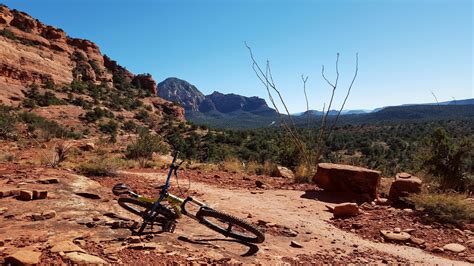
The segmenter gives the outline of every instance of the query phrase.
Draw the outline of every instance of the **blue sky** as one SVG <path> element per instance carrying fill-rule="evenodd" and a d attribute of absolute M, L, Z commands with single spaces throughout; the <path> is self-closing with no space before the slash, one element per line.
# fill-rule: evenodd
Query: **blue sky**
<path fill-rule="evenodd" d="M 322 109 L 323 104 L 328 101 L 330 89 L 321 77 L 321 65 L 325 63 L 328 78 L 333 78 L 336 53 L 340 52 L 340 87 L 336 96 L 336 104 L 341 102 L 354 70 L 355 53 L 359 51 L 359 74 L 346 107 L 352 109 L 361 109 L 409 103 L 434 102 L 431 90 L 440 101 L 473 97 L 473 5 L 471 0 L 438 0 L 292 1 L 208 0 L 198 1 L 92 0 L 70 1 L 48 0 L 22 0 L 10 1 L 0 0 L 9 7 L 24 11 L 44 22 L 64 29 L 70 36 L 89 39 L 97 43 L 103 52 L 135 73 L 149 72 L 159 82 L 168 77 L 178 77 L 196 85 L 205 95 L 215 91 L 267 98 L 265 89 L 261 86 L 251 68 L 251 62 L 243 41 L 252 47 L 256 57 L 264 64 L 266 59 L 270 60 L 275 81 L 286 99 L 292 113 L 306 110 L 300 74 L 309 75 L 308 88 L 311 109 Z"/>

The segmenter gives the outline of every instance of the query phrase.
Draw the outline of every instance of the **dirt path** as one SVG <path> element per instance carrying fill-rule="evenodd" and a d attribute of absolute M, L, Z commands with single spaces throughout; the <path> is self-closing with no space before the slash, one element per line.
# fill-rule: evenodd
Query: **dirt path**
<path fill-rule="evenodd" d="M 299 233 L 295 238 L 267 232 L 265 244 L 259 245 L 259 250 L 254 256 L 242 257 L 242 255 L 249 251 L 249 247 L 234 242 L 214 240 L 208 242 L 210 246 L 218 245 L 211 251 L 220 253 L 224 257 L 235 258 L 243 262 L 278 262 L 285 258 L 294 258 L 303 253 L 307 256 L 325 254 L 332 256 L 336 260 L 343 261 L 350 254 L 360 254 L 359 262 L 389 262 L 395 259 L 390 257 L 397 257 L 413 263 L 418 263 L 448 265 L 463 265 L 463 262 L 449 260 L 434 256 L 416 248 L 383 243 L 377 243 L 362 239 L 356 235 L 341 230 L 331 225 L 327 222 L 332 215 L 325 211 L 325 205 L 332 205 L 318 200 L 303 198 L 303 191 L 283 190 L 252 191 L 241 189 L 234 189 L 230 190 L 213 186 L 198 182 L 193 182 L 191 189 L 203 194 L 200 198 L 215 208 L 255 222 L 262 220 L 269 223 L 274 223 L 276 228 L 287 227 Z M 184 237 L 191 240 L 222 239 L 222 237 L 186 218 L 178 224 L 176 237 Z M 133 173 L 144 177 L 150 182 L 155 182 L 161 178 L 156 175 L 147 173 L 141 174 Z M 197 244 L 181 241 L 182 245 L 190 250 L 196 249 Z M 296 241 L 302 244 L 303 248 L 290 248 L 290 241 Z M 371 257 L 373 253 L 382 254 L 377 257 Z"/>

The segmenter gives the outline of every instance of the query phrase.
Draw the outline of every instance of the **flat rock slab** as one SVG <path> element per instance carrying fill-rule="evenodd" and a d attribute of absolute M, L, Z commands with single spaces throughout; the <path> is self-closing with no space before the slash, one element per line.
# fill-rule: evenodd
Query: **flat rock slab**
<path fill-rule="evenodd" d="M 406 241 L 410 239 L 411 237 L 411 235 L 405 232 L 397 232 L 386 230 L 381 230 L 381 233 L 383 237 L 387 240 L 394 241 Z"/>
<path fill-rule="evenodd" d="M 85 253 L 85 251 L 83 249 L 69 241 L 62 241 L 53 245 L 52 249 L 51 247 L 51 252 L 56 253 L 63 252 L 67 253 L 68 252 L 80 252 Z"/>
<path fill-rule="evenodd" d="M 11 255 L 6 257 L 5 260 L 5 264 L 7 265 L 11 264 L 12 265 L 35 265 L 40 263 L 40 258 L 41 254 L 42 253 L 29 250 L 21 250 L 17 251 Z"/>
<path fill-rule="evenodd" d="M 71 262 L 76 263 L 81 265 L 88 264 L 107 264 L 107 262 L 99 257 L 84 253 L 76 252 L 68 252 L 70 253 L 66 253 L 63 257 L 66 259 L 69 259 Z"/>
<path fill-rule="evenodd" d="M 93 193 L 85 192 L 76 192 L 75 194 L 79 196 L 91 199 L 100 199 L 102 198 L 98 195 Z"/>
<path fill-rule="evenodd" d="M 455 243 L 451 243 L 444 246 L 443 245 L 443 249 L 446 251 L 450 251 L 452 252 L 459 253 L 464 251 L 467 249 L 463 245 Z"/>

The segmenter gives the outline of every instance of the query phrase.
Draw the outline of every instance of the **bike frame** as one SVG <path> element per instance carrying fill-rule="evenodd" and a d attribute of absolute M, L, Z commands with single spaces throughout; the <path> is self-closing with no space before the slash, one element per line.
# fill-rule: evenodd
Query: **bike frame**
<path fill-rule="evenodd" d="M 177 175 L 179 164 L 177 167 L 176 163 L 179 152 L 175 152 L 166 180 L 165 185 L 161 189 L 159 193 L 159 197 L 156 199 L 151 199 L 137 194 L 132 192 L 129 194 L 141 201 L 147 202 L 153 204 L 150 209 L 148 213 L 154 213 L 158 208 L 163 200 L 169 202 L 175 211 L 178 217 L 176 218 L 181 218 L 183 214 L 197 220 L 196 216 L 188 212 L 185 207 L 187 203 L 192 203 L 198 207 L 198 208 L 207 207 L 207 205 L 201 202 L 190 197 L 183 199 L 170 193 L 169 192 L 170 182 L 173 172 Z"/>

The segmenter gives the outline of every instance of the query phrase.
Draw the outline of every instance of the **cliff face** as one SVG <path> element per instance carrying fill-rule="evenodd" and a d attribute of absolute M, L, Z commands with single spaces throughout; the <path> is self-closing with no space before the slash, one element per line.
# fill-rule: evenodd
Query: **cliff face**
<path fill-rule="evenodd" d="M 130 79 L 125 82 L 132 82 L 140 88 L 149 90 L 152 94 L 156 94 L 156 83 L 150 75 L 134 75 L 111 59 L 103 56 L 98 46 L 89 40 L 71 38 L 61 29 L 44 24 L 23 12 L 9 9 L 5 6 L 0 6 L 0 103 L 11 104 L 18 101 L 23 97 L 21 89 L 34 83 L 39 85 L 51 82 L 57 85 L 70 84 L 73 79 L 103 85 L 110 88 L 114 85 L 113 74 L 119 70 Z"/>

